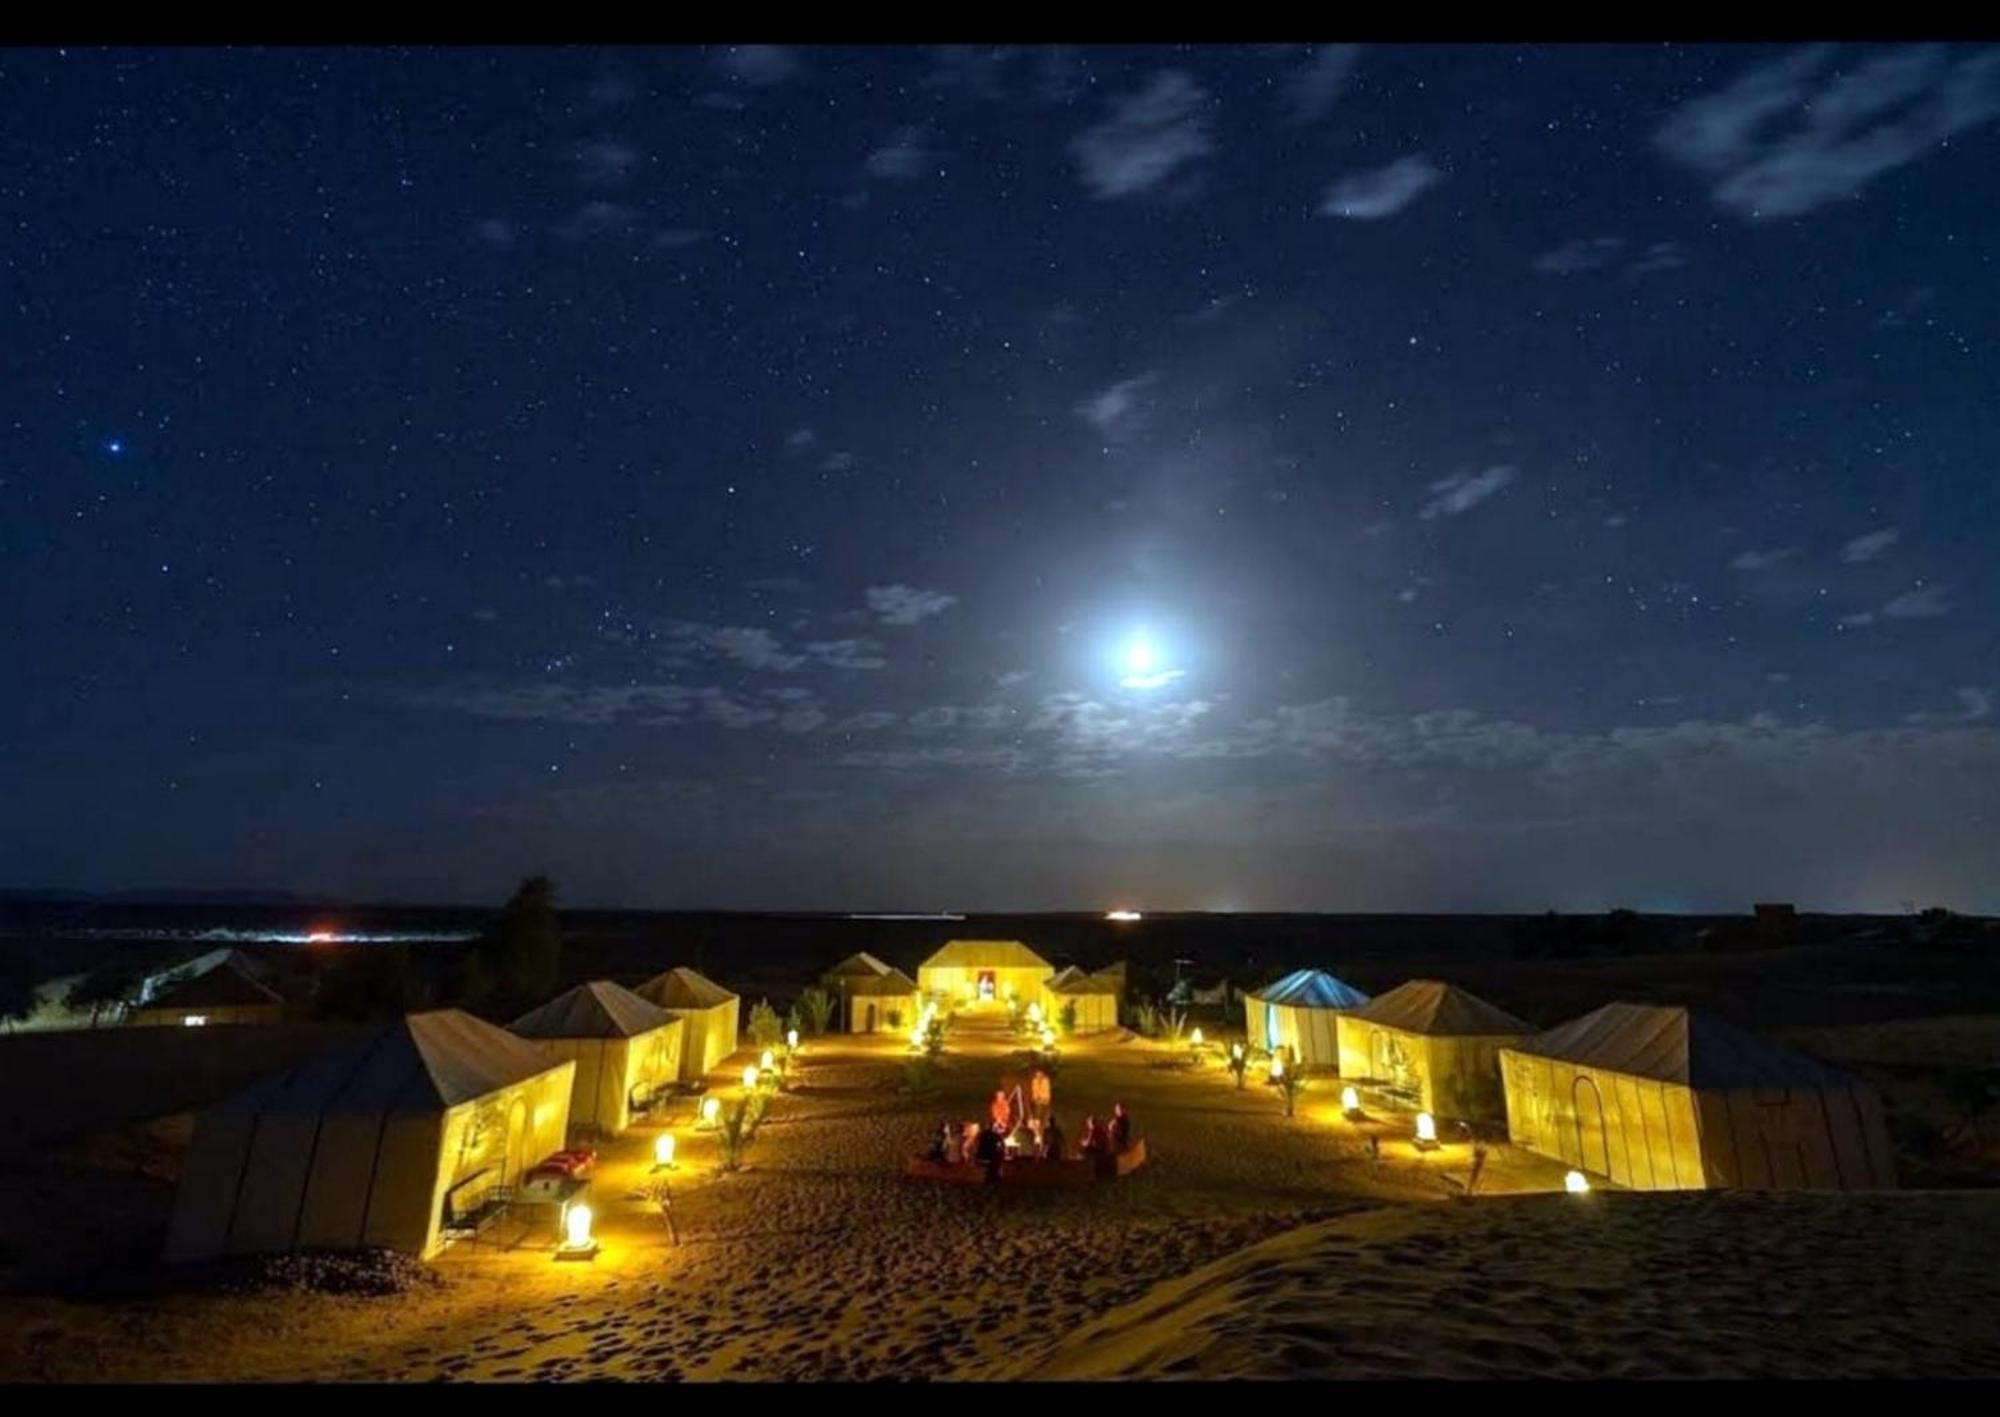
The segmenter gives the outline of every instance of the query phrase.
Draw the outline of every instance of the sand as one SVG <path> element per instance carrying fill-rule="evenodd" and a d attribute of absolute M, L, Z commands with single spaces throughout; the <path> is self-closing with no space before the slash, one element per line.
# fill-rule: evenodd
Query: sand
<path fill-rule="evenodd" d="M 549 1220 L 445 1255 L 440 1289 L 383 1299 L 184 1292 L 123 1297 L 24 1277 L 0 1301 L 0 1378 L 159 1380 L 986 1377 L 1179 1373 L 1461 1373 L 1669 1371 L 1805 1371 L 1816 1347 L 1849 1372 L 1907 1360 L 1897 1371 L 1998 1371 L 1990 1345 L 1995 1267 L 1989 1241 L 1954 1247 L 1955 1231 L 2000 1228 L 1992 1196 L 1775 1197 L 1514 1195 L 1559 1185 L 1560 1167 L 1500 1146 L 1476 1199 L 1461 1201 L 1470 1148 L 1417 1155 L 1401 1122 L 1359 1128 L 1337 1117 L 1336 1082 L 1315 1082 L 1293 1122 L 1268 1087 L 1239 1090 L 1216 1064 L 1192 1073 L 1169 1048 L 1116 1035 L 1072 1042 L 1056 1082 L 1056 1109 L 1075 1136 L 1082 1115 L 1123 1099 L 1149 1143 L 1150 1164 L 1126 1180 L 1078 1190 L 987 1189 L 913 1181 L 899 1169 L 941 1117 L 979 1114 L 1012 1050 L 1007 1038 L 957 1034 L 938 1094 L 918 1100 L 899 1092 L 905 1055 L 897 1040 L 816 1040 L 738 1174 L 720 1173 L 714 1140 L 676 1119 L 683 1168 L 672 1175 L 681 1244 L 674 1245 L 644 1196 L 655 1128 L 643 1126 L 608 1148 L 592 1197 L 604 1250 L 593 1263 L 554 1263 Z M 1744 1336 L 1766 1304 L 1780 1333 L 1750 1363 Z M 1333 1319 L 1344 1305 L 1371 1315 L 1359 1327 Z M 158 1226 L 170 1192 L 153 1182 Z"/>

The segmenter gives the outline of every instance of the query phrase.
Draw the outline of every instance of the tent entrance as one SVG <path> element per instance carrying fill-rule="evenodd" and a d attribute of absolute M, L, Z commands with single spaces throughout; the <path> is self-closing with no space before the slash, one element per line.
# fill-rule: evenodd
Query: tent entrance
<path fill-rule="evenodd" d="M 977 997 L 982 1001 L 991 1001 L 996 995 L 996 976 L 994 970 L 983 970 L 978 973 L 977 986 Z"/>
<path fill-rule="evenodd" d="M 1608 1153 L 1608 1139 L 1602 1098 L 1593 1080 L 1586 1076 L 1578 1076 L 1573 1083 L 1573 1107 L 1576 1120 L 1580 1170 L 1609 1178 L 1611 1174 Z"/>
<path fill-rule="evenodd" d="M 1270 1051 L 1276 1052 L 1279 1046 L 1279 1007 L 1274 1004 L 1267 1004 L 1265 1009 L 1266 1045 Z"/>
<path fill-rule="evenodd" d="M 865 1031 L 871 1033 L 877 1030 L 877 1006 L 871 1003 L 866 1006 L 866 1024 Z"/>

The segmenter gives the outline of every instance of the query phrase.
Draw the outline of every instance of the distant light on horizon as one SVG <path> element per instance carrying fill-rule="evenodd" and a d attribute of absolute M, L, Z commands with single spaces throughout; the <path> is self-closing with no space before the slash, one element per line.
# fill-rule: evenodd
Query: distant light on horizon
<path fill-rule="evenodd" d="M 1106 913 L 1106 920 L 1117 922 L 1135 922 L 1143 919 L 1142 914 L 1136 910 L 1124 909 L 1114 909 Z"/>

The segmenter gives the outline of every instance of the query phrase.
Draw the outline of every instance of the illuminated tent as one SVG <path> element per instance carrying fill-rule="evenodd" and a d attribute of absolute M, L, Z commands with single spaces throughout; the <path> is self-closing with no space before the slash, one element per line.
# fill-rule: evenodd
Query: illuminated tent
<path fill-rule="evenodd" d="M 1496 1051 L 1535 1032 L 1529 1024 L 1462 989 L 1436 980 L 1412 980 L 1337 1018 L 1341 1078 L 1368 1080 L 1399 1101 L 1440 1118 L 1498 1121 L 1506 1115 Z"/>
<path fill-rule="evenodd" d="M 685 1022 L 610 980 L 579 985 L 511 1023 L 510 1031 L 532 1042 L 548 1059 L 571 1059 L 576 1065 L 568 1120 L 571 1127 L 616 1136 L 629 1127 L 633 1107 L 658 1089 L 678 1082 Z"/>
<path fill-rule="evenodd" d="M 200 1114 L 180 1182 L 166 1246 L 169 1260 L 313 1248 L 387 1248 L 428 1257 L 442 1247 L 447 1217 L 464 1215 L 564 1144 L 574 1064 L 549 1060 L 528 1042 L 456 1009 L 407 1015 L 359 1040 L 313 1057 Z"/>
<path fill-rule="evenodd" d="M 685 1022 L 680 1058 L 680 1078 L 686 1081 L 699 1081 L 737 1050 L 741 1006 L 738 997 L 691 969 L 678 966 L 652 978 L 633 992 Z"/>
<path fill-rule="evenodd" d="M 204 972 L 165 985 L 147 1002 L 129 1012 L 126 1021 L 129 1026 L 192 1026 L 278 1023 L 284 1016 L 283 997 L 260 981 L 233 951 Z"/>
<path fill-rule="evenodd" d="M 850 977 L 843 992 L 846 1028 L 850 1033 L 907 1032 L 915 1023 L 921 1010 L 921 997 L 915 981 L 898 969 L 884 965 L 883 972 L 863 977 Z"/>
<path fill-rule="evenodd" d="M 1846 1073 L 1688 1008 L 1616 1003 L 1499 1051 L 1512 1142 L 1599 1177 L 1637 1189 L 1872 1189 L 1896 1186 L 1893 1157 L 1879 1098 L 1872 1088 Z"/>
<path fill-rule="evenodd" d="M 959 1005 L 986 1001 L 999 1005 L 1011 996 L 1024 1002 L 1040 998 L 1043 984 L 1054 972 L 1052 965 L 1022 942 L 1001 940 L 951 940 L 920 966 L 918 980 L 922 995 Z"/>
<path fill-rule="evenodd" d="M 1243 996 L 1249 1045 L 1271 1051 L 1289 1048 L 1291 1061 L 1299 1065 L 1338 1068 L 1339 1056 L 1336 1020 L 1340 1012 L 1366 1005 L 1369 997 L 1324 971 L 1305 969 L 1289 974 L 1267 987 Z"/>
<path fill-rule="evenodd" d="M 1118 1027 L 1118 1011 L 1122 993 L 1122 974 L 1109 971 L 1087 974 L 1073 966 L 1051 977 L 1043 986 L 1040 998 L 1045 1017 L 1053 1026 L 1059 1023 L 1065 1009 L 1073 1005 L 1075 1009 L 1075 1030 L 1081 1032 Z"/>

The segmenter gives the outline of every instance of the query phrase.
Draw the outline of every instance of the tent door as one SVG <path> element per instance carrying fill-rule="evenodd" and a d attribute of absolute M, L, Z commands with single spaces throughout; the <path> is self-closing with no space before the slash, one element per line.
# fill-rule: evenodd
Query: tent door
<path fill-rule="evenodd" d="M 877 1006 L 871 1002 L 866 1008 L 866 1032 L 873 1033 L 877 1027 Z"/>
<path fill-rule="evenodd" d="M 1588 1077 L 1578 1076 L 1573 1083 L 1573 1108 L 1576 1120 L 1579 1161 L 1579 1169 L 1609 1178 L 1611 1174 L 1605 1118 L 1601 1096 L 1594 1082 Z"/>
<path fill-rule="evenodd" d="M 979 973 L 977 987 L 978 998 L 982 1000 L 991 1000 L 995 997 L 996 989 L 996 980 L 994 970 L 984 970 Z"/>

